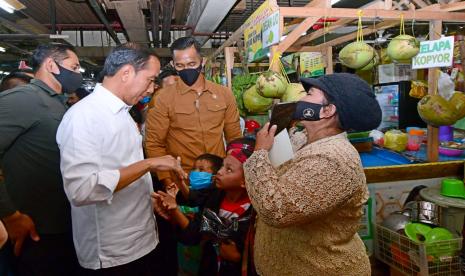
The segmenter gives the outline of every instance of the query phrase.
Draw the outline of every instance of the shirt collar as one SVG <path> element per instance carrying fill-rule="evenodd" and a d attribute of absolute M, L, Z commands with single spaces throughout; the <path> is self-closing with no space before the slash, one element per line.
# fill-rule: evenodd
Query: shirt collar
<path fill-rule="evenodd" d="M 105 88 L 102 84 L 97 84 L 95 88 L 93 93 L 98 93 L 96 94 L 101 95 L 104 99 L 105 100 L 103 104 L 107 105 L 114 114 L 115 114 L 123 110 L 130 111 L 128 110 L 132 107 L 128 105 L 123 102 L 120 98 L 115 95 L 109 90 Z"/>
<path fill-rule="evenodd" d="M 29 82 L 41 88 L 50 94 L 50 96 L 54 96 L 59 94 L 51 88 L 44 82 L 38 79 L 33 79 Z"/>
<path fill-rule="evenodd" d="M 181 94 L 185 94 L 190 91 L 194 91 L 191 87 L 187 86 L 182 79 L 178 78 L 177 83 L 176 81 L 177 90 L 180 91 Z M 205 82 L 205 87 L 202 92 L 209 92 L 213 94 L 214 94 L 213 89 L 213 83 L 205 79 L 204 75 L 200 73 L 199 78 L 204 78 Z"/>

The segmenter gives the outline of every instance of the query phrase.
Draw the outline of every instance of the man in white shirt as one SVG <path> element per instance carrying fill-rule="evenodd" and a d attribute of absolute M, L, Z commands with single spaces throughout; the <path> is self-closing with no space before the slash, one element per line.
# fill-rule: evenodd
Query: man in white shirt
<path fill-rule="evenodd" d="M 61 167 L 66 195 L 71 203 L 72 211 L 73 238 L 80 265 L 86 269 L 88 275 L 148 275 L 156 272 L 158 235 L 151 202 L 152 182 L 149 172 L 157 170 L 174 170 L 182 174 L 179 162 L 171 156 L 156 158 L 144 159 L 141 134 L 128 112 L 131 106 L 153 91 L 154 80 L 160 71 L 160 63 L 156 56 L 133 45 L 123 45 L 115 48 L 106 59 L 103 70 L 104 76 L 102 84 L 97 85 L 93 93 L 74 105 L 65 115 L 58 129 L 57 138 L 61 156 Z"/>

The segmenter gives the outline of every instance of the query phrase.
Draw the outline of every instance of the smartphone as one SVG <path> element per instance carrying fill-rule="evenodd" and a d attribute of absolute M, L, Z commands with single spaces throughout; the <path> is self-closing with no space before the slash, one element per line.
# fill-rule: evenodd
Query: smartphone
<path fill-rule="evenodd" d="M 285 103 L 278 103 L 274 105 L 272 109 L 270 123 L 270 127 L 274 125 L 277 125 L 277 129 L 275 133 L 275 135 L 279 134 L 282 130 L 287 128 L 290 124 L 291 123 L 293 114 L 294 114 L 297 102 L 287 102 Z"/>

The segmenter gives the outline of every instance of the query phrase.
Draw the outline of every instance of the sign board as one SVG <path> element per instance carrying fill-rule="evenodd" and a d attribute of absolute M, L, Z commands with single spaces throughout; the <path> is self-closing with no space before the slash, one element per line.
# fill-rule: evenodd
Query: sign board
<path fill-rule="evenodd" d="M 279 30 L 279 11 L 275 12 L 277 8 L 268 0 L 267 0 L 247 19 L 245 23 L 244 38 L 247 55 L 247 61 L 252 62 L 260 59 L 266 56 L 269 51 L 266 46 L 263 45 L 263 40 L 268 45 L 279 42 L 280 37 Z M 265 21 L 267 22 L 266 29 L 267 34 L 263 35 L 263 26 Z M 270 38 L 270 33 L 273 33 L 270 42 L 266 41 Z M 274 25 L 275 19 L 277 15 L 277 23 Z M 278 31 L 275 33 L 276 27 Z M 264 35 L 266 39 L 263 39 Z"/>
<path fill-rule="evenodd" d="M 422 41 L 420 44 L 420 52 L 416 56 L 412 58 L 412 69 L 418 69 L 440 67 L 447 67 L 452 66 L 453 62 L 454 36 L 450 36 L 448 37 L 443 37 L 439 40 L 427 41 Z"/>
<path fill-rule="evenodd" d="M 300 76 L 306 78 L 310 77 L 314 77 L 324 75 L 324 63 L 322 54 L 319 52 L 304 52 L 300 53 Z"/>
<path fill-rule="evenodd" d="M 279 11 L 277 11 L 265 19 L 262 25 L 262 40 L 263 48 L 266 48 L 279 42 L 280 41 L 279 28 Z"/>

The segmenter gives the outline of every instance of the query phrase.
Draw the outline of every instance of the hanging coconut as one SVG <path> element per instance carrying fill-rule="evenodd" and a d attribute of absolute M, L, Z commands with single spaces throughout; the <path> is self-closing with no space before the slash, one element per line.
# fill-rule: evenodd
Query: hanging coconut
<path fill-rule="evenodd" d="M 370 62 L 364 67 L 359 70 L 366 71 L 371 70 L 374 66 L 378 65 L 379 61 L 379 56 L 376 50 L 375 53 L 375 54 Z"/>
<path fill-rule="evenodd" d="M 438 126 L 451 125 L 455 123 L 457 119 L 457 115 L 456 108 L 448 101 L 439 95 L 427 95 L 418 102 L 417 109 L 419 114 L 423 121 L 430 125 L 434 126 Z"/>
<path fill-rule="evenodd" d="M 263 113 L 267 111 L 271 107 L 273 103 L 273 99 L 263 97 L 257 92 L 256 85 L 255 85 L 247 89 L 243 94 L 243 102 L 246 109 L 251 113 Z"/>
<path fill-rule="evenodd" d="M 459 91 L 455 91 L 451 98 L 449 99 L 449 103 L 453 106 L 455 107 L 456 111 L 457 120 L 459 120 L 465 117 L 465 95 L 464 93 Z"/>
<path fill-rule="evenodd" d="M 342 64 L 350 68 L 355 69 L 359 69 L 364 67 L 369 64 L 372 60 L 375 54 L 375 50 L 371 46 L 366 43 L 362 41 L 357 41 L 347 44 L 339 53 L 339 58 Z"/>
<path fill-rule="evenodd" d="M 387 50 L 387 55 L 392 59 L 398 61 L 411 59 L 419 53 L 420 47 L 419 49 L 420 43 L 415 37 L 408 35 L 402 34 L 392 39 L 388 45 Z"/>
<path fill-rule="evenodd" d="M 268 98 L 281 98 L 284 94 L 286 90 L 287 86 L 287 82 L 284 77 L 280 74 L 273 71 L 267 71 L 262 74 L 258 77 L 256 84 L 257 92 L 262 96 Z"/>
<path fill-rule="evenodd" d="M 287 87 L 286 91 L 281 99 L 282 102 L 293 102 L 298 101 L 303 97 L 307 95 L 307 93 L 301 83 L 289 83 Z"/>

